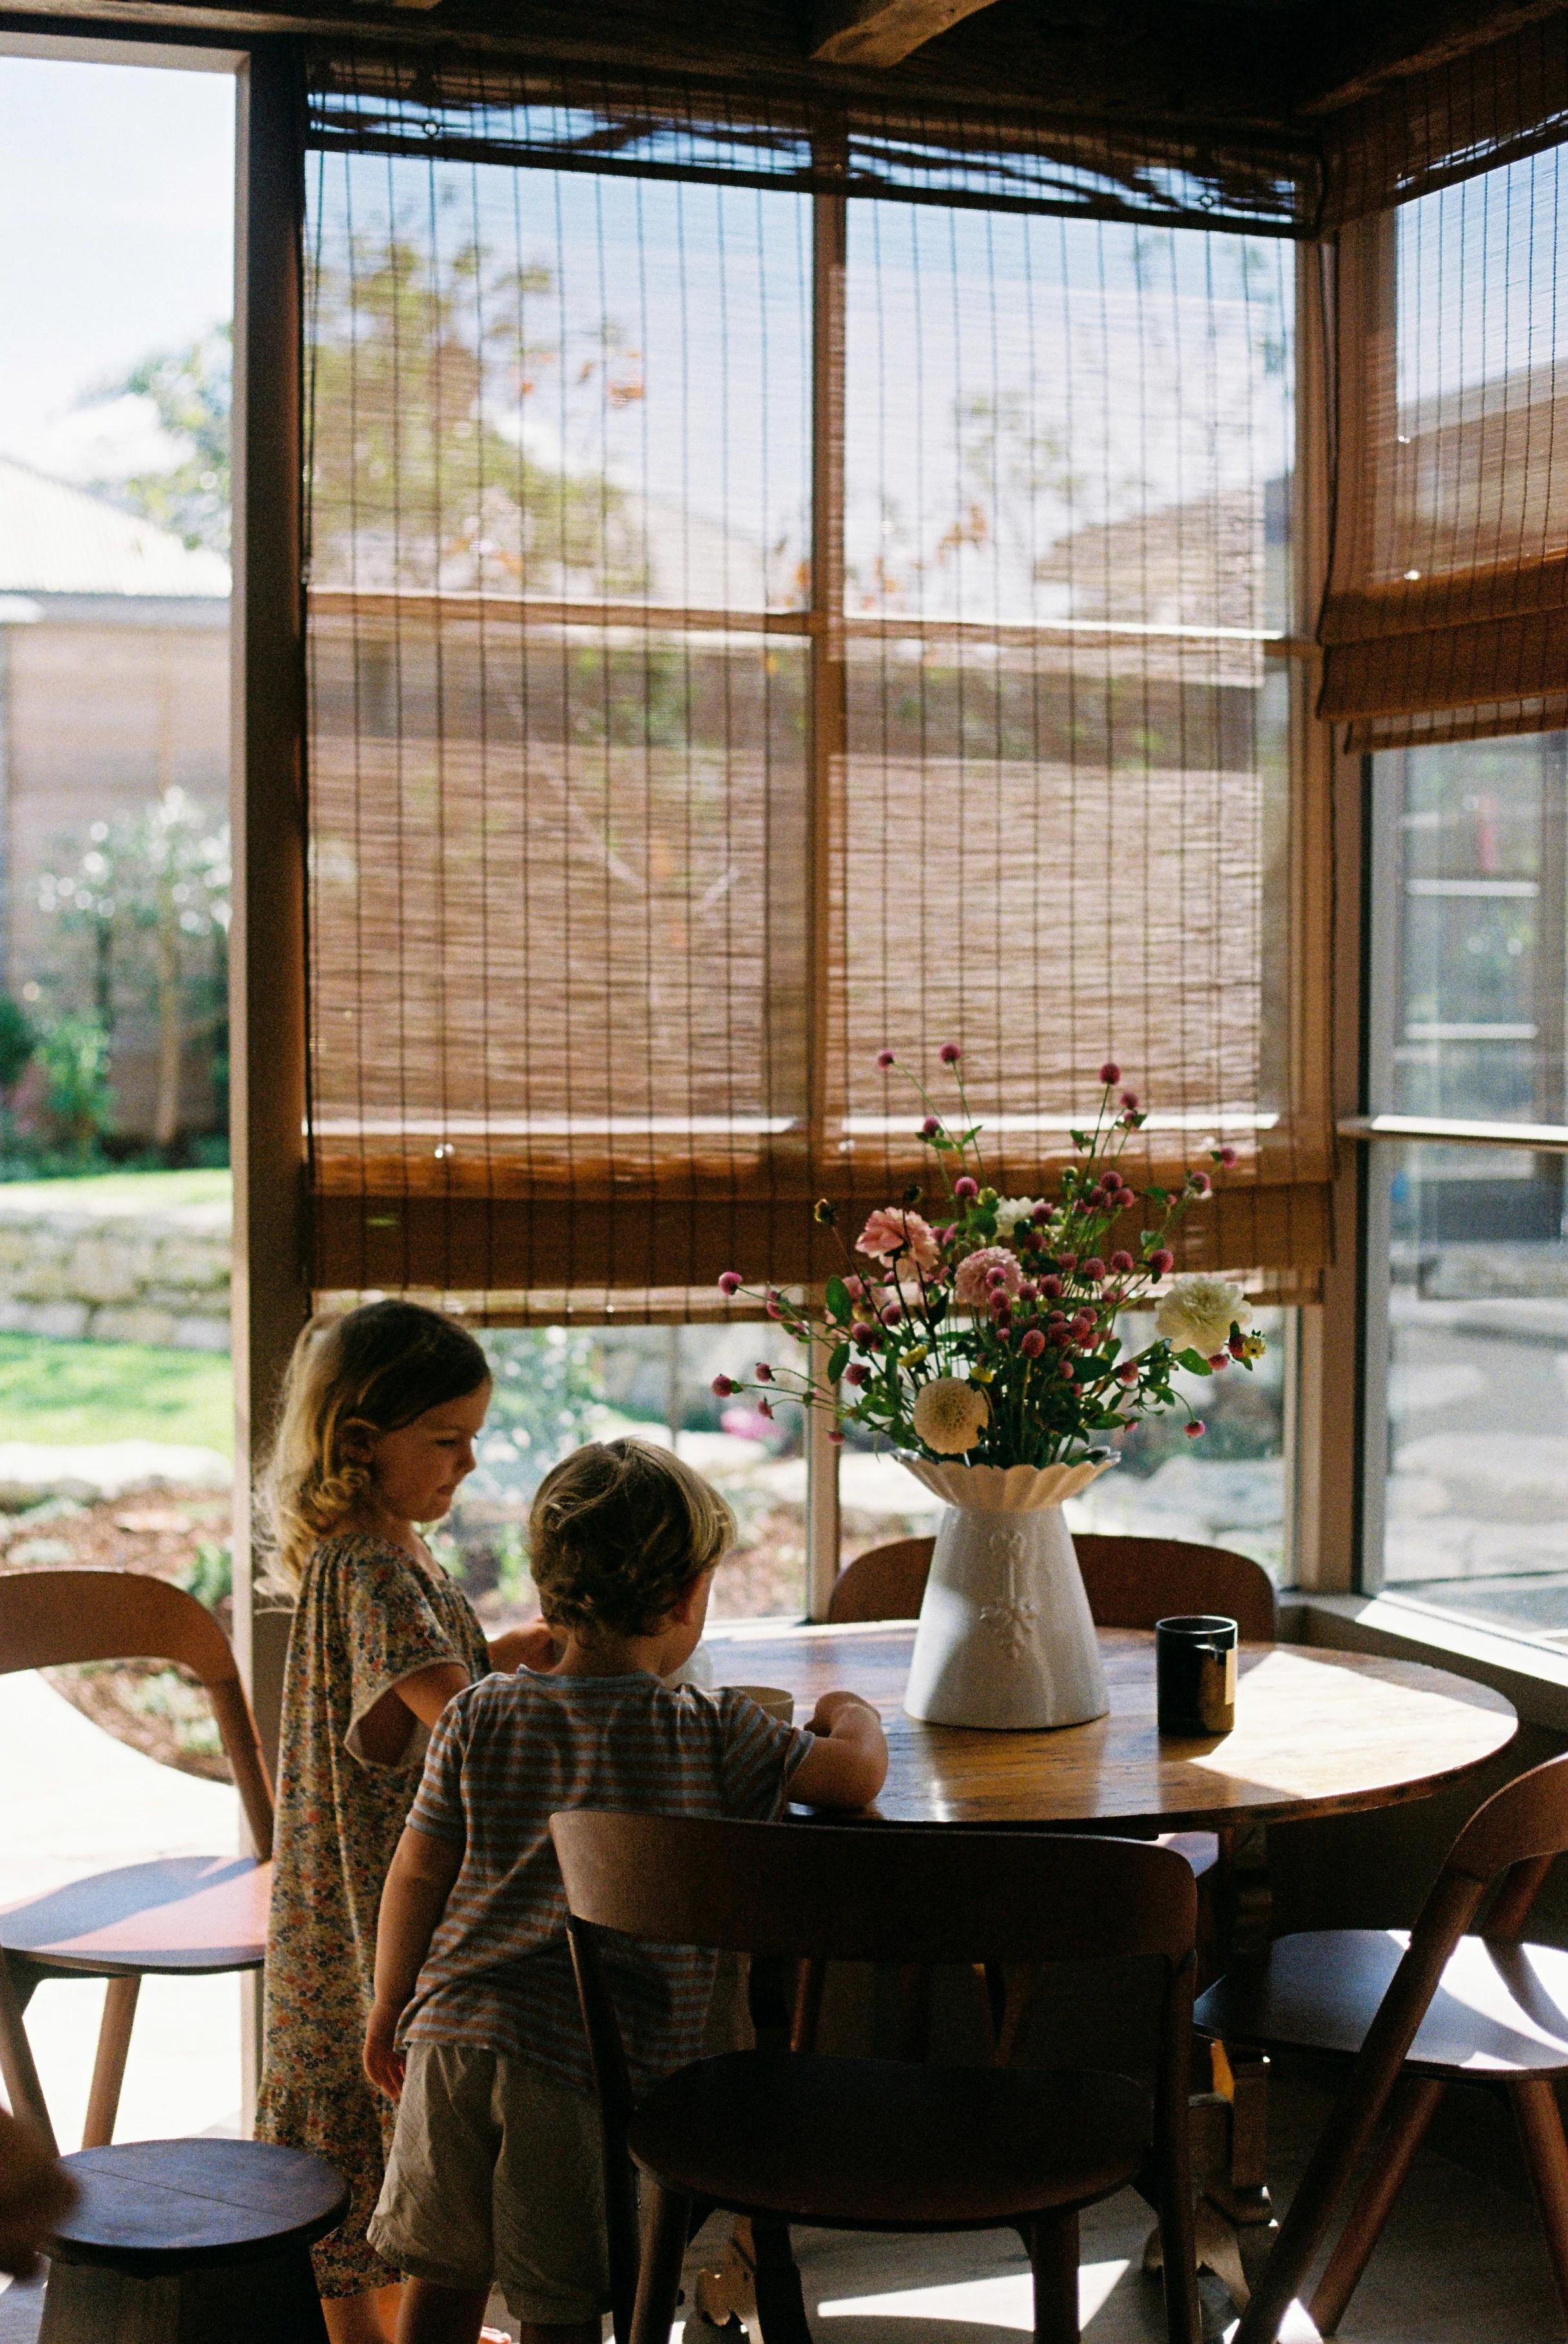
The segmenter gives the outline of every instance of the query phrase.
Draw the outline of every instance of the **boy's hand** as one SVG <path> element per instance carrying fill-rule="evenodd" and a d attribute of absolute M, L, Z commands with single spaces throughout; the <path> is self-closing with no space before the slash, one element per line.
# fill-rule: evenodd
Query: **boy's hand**
<path fill-rule="evenodd" d="M 372 2006 L 367 2029 L 363 2056 L 364 2070 L 376 2088 L 395 2102 L 400 2098 L 406 2069 L 406 2056 L 396 2046 L 396 2029 L 402 2012 L 378 2002 Z"/>
<path fill-rule="evenodd" d="M 542 1620 L 506 1632 L 490 1642 L 489 1656 L 493 1670 L 510 1673 L 523 1666 L 540 1673 L 552 1670 L 560 1659 L 562 1647 L 549 1626 Z"/>
<path fill-rule="evenodd" d="M 866 1711 L 880 1723 L 879 1714 L 873 1705 L 853 1692 L 842 1689 L 830 1691 L 820 1697 L 811 1718 L 807 1721 L 805 1730 L 814 1733 L 825 1735 L 833 1733 L 835 1720 L 856 1708 Z"/>

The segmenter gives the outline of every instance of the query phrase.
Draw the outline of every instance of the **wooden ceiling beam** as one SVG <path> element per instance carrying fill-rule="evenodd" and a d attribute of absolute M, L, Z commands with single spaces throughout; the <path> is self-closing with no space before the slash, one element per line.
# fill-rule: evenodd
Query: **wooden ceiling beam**
<path fill-rule="evenodd" d="M 991 5 L 993 0 L 814 0 L 812 10 L 811 55 L 820 62 L 879 68 L 895 66 L 936 36 Z"/>

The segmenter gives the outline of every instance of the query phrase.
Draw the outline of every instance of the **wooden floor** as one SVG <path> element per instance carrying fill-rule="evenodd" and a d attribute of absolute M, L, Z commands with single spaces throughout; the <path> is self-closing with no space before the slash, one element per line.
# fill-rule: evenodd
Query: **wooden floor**
<path fill-rule="evenodd" d="M 1340 2332 L 1346 2344 L 1545 2344 L 1565 2334 L 1522 2176 L 1486 2181 L 1443 2154 L 1424 2152 Z M 932 2240 L 802 2232 L 797 2248 L 817 2344 L 1026 2344 L 1029 2325 L 1027 2273 L 1017 2242 L 998 2234 Z M 1150 2219 L 1141 2202 L 1128 2192 L 1096 2210 L 1085 2222 L 1080 2298 L 1086 2344 L 1159 2344 L 1164 2329 L 1158 2288 L 1138 2267 Z M 1326 2105 L 1312 2086 L 1282 2080 L 1275 2094 L 1279 2194 L 1288 2194 Z M 41 2303 L 35 2291 L 14 2289 L 0 2295 L 0 2344 L 34 2344 Z M 1290 2344 L 1315 2332 L 1298 2312 L 1284 2330 Z M 712 2259 L 712 2234 L 698 2249 Z"/>

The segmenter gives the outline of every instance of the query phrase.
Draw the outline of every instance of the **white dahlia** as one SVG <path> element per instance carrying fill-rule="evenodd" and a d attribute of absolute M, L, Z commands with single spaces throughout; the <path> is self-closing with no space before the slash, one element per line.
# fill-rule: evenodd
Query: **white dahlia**
<path fill-rule="evenodd" d="M 1012 1244 L 1016 1227 L 1020 1223 L 1032 1223 L 1034 1215 L 1046 1200 L 1031 1197 L 998 1197 L 995 1209 L 998 1238 Z"/>
<path fill-rule="evenodd" d="M 913 1414 L 914 1430 L 926 1447 L 942 1456 L 963 1455 L 975 1444 L 988 1420 L 989 1410 L 984 1393 L 973 1383 L 956 1378 L 939 1378 L 923 1386 L 916 1398 Z"/>
<path fill-rule="evenodd" d="M 1191 1349 L 1209 1358 L 1226 1348 L 1233 1323 L 1244 1331 L 1251 1319 L 1251 1308 L 1240 1288 L 1222 1278 L 1206 1274 L 1191 1274 L 1178 1278 L 1158 1305 L 1156 1318 L 1157 1331 L 1179 1351 Z"/>

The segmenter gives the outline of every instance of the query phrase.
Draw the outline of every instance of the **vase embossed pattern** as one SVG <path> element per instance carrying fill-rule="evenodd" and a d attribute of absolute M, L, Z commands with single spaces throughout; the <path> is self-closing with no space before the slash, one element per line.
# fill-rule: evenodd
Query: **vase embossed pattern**
<path fill-rule="evenodd" d="M 926 1723 L 999 1730 L 1035 1730 L 1077 1725 L 1107 1713 L 1110 1703 L 1099 1649 L 1063 1506 L 1118 1460 L 1110 1457 L 1043 1468 L 938 1464 L 905 1457 L 905 1468 L 946 1503 L 923 1599 L 905 1701 L 907 1714 Z"/>

